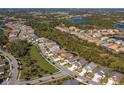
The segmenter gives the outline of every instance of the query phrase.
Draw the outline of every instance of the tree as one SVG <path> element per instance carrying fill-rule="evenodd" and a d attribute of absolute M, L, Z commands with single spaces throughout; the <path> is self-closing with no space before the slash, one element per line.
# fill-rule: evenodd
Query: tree
<path fill-rule="evenodd" d="M 52 75 L 54 74 L 50 72 L 50 75 Z"/>
<path fill-rule="evenodd" d="M 3 34 L 4 35 L 0 35 L 0 45 L 2 48 L 4 44 L 5 46 L 8 42 L 8 38 Z"/>
<path fill-rule="evenodd" d="M 43 77 L 43 75 L 39 74 L 38 77 Z"/>
<path fill-rule="evenodd" d="M 27 41 L 22 41 L 18 40 L 9 44 L 8 45 L 8 49 L 10 52 L 18 57 L 20 57 L 25 56 L 29 49 L 29 43 L 28 45 Z"/>
<path fill-rule="evenodd" d="M 55 79 L 55 77 L 51 77 L 51 79 Z"/>

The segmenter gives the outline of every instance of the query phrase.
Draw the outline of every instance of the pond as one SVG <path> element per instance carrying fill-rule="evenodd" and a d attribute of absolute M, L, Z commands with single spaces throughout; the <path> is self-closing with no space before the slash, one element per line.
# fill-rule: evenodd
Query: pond
<path fill-rule="evenodd" d="M 124 30 L 124 24 L 120 23 L 116 23 L 115 26 L 117 29 Z"/>
<path fill-rule="evenodd" d="M 87 20 L 84 18 L 73 18 L 69 19 L 70 22 L 76 24 L 82 24 L 83 22 L 83 24 L 87 23 Z"/>
<path fill-rule="evenodd" d="M 124 38 L 118 37 L 112 37 L 117 40 L 121 40 L 124 41 Z"/>

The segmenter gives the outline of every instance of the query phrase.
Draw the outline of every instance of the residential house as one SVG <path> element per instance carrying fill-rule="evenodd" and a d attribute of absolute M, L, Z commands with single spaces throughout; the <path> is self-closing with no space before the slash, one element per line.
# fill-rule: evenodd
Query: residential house
<path fill-rule="evenodd" d="M 70 62 L 74 62 L 77 58 L 77 54 L 70 52 L 67 51 L 63 49 L 61 49 L 58 53 L 58 55 L 62 58 L 69 60 Z"/>
<path fill-rule="evenodd" d="M 104 36 L 106 37 L 102 37 L 101 39 L 102 41 L 107 40 L 110 38 L 108 37 Z"/>
<path fill-rule="evenodd" d="M 88 31 L 86 30 L 80 30 L 79 33 L 82 34 L 86 33 Z"/>
<path fill-rule="evenodd" d="M 70 26 L 69 29 L 69 31 L 73 31 L 76 32 L 80 30 L 74 26 Z"/>
<path fill-rule="evenodd" d="M 92 37 L 99 38 L 102 36 L 100 33 L 96 33 L 92 35 L 94 36 Z"/>
<path fill-rule="evenodd" d="M 120 43 L 121 45 L 124 41 L 120 40 L 116 40 L 115 43 L 120 45 Z"/>
<path fill-rule="evenodd" d="M 107 47 L 109 48 L 107 49 L 112 50 L 110 51 L 117 53 L 115 52 L 119 52 L 118 47 L 118 45 L 117 44 L 113 44 Z"/>
<path fill-rule="evenodd" d="M 51 41 L 51 43 L 47 43 L 47 46 L 52 53 L 58 53 L 60 49 L 59 45 L 55 44 L 57 43 L 52 43 Z"/>
<path fill-rule="evenodd" d="M 79 59 L 73 63 L 78 67 L 83 67 L 89 63 L 89 62 L 83 59 Z"/>
<path fill-rule="evenodd" d="M 100 45 L 103 47 L 108 47 L 112 45 L 111 43 L 104 42 Z"/>
<path fill-rule="evenodd" d="M 124 47 L 121 47 L 118 49 L 120 53 L 124 53 Z"/>
<path fill-rule="evenodd" d="M 73 71 L 78 67 L 74 64 L 72 64 L 72 66 L 68 68 L 69 70 Z"/>
<path fill-rule="evenodd" d="M 10 32 L 8 37 L 9 41 L 17 40 L 18 39 L 17 34 L 18 36 L 18 32 L 14 30 L 11 32 Z"/>
<path fill-rule="evenodd" d="M 3 74 L 4 74 L 4 69 L 0 68 L 0 75 Z"/>
<path fill-rule="evenodd" d="M 26 30 L 28 34 L 34 34 L 34 29 L 32 27 L 28 26 L 26 26 Z"/>
<path fill-rule="evenodd" d="M 98 65 L 92 62 L 87 65 L 83 67 L 85 68 L 83 68 L 81 73 L 78 74 L 81 76 L 82 76 L 87 72 L 93 72 L 94 69 L 97 68 Z"/>
<path fill-rule="evenodd" d="M 109 43 L 115 43 L 115 39 L 111 38 L 110 38 L 106 41 Z"/>
<path fill-rule="evenodd" d="M 87 72 L 92 72 L 96 67 L 97 69 L 98 65 L 92 62 L 90 63 L 86 66 L 83 68 L 86 69 Z"/>
<path fill-rule="evenodd" d="M 98 46 L 99 46 L 103 43 L 101 41 L 97 41 L 94 43 Z"/>
<path fill-rule="evenodd" d="M 109 78 L 107 83 L 105 84 L 108 85 L 114 85 L 115 83 L 113 79 L 111 78 Z"/>
<path fill-rule="evenodd" d="M 32 42 L 36 43 L 38 40 L 38 36 L 37 36 L 34 34 L 30 34 L 28 37 L 28 42 Z"/>
<path fill-rule="evenodd" d="M 123 76 L 124 75 L 118 72 L 112 72 L 112 75 L 111 73 L 110 78 L 112 78 L 114 80 L 115 84 L 119 84 L 121 79 Z"/>
<path fill-rule="evenodd" d="M 5 62 L 4 61 L 0 61 L 0 67 L 4 66 L 5 64 Z"/>
<path fill-rule="evenodd" d="M 56 28 L 56 29 L 61 31 L 64 32 L 69 32 L 69 31 L 68 27 L 60 27 L 58 26 L 54 28 Z"/>
<path fill-rule="evenodd" d="M 61 64 L 60 62 L 60 65 L 64 65 L 70 62 L 68 60 L 64 60 Z"/>
<path fill-rule="evenodd" d="M 100 80 L 106 76 L 107 74 L 108 76 L 109 69 L 106 67 L 100 67 L 98 68 L 93 71 L 95 74 L 94 73 L 94 78 L 92 80 L 96 82 L 100 82 Z"/>

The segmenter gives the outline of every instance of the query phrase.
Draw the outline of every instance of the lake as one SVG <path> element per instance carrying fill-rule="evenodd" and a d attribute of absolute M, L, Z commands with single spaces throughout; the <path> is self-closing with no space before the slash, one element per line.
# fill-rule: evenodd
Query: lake
<path fill-rule="evenodd" d="M 87 20 L 84 18 L 72 18 L 68 20 L 71 21 L 69 22 L 76 24 L 81 24 L 84 23 L 82 24 L 87 23 Z"/>

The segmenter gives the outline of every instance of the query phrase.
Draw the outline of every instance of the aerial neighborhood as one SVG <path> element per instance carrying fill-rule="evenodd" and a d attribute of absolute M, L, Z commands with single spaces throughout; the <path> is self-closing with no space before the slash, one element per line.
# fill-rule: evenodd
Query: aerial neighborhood
<path fill-rule="evenodd" d="M 24 16 L 24 15 L 13 14 L 12 16 L 5 15 L 0 19 L 3 23 L 0 23 L 0 29 L 4 30 L 5 37 L 1 38 L 0 39 L 2 41 L 0 44 L 0 84 L 5 85 L 13 85 L 20 84 L 18 85 L 41 84 L 39 85 L 48 84 L 64 84 L 69 80 L 78 82 L 78 84 L 83 85 L 117 85 L 122 84 L 122 80 L 124 83 L 124 76 L 123 71 L 124 73 L 123 64 L 124 60 L 123 56 L 124 52 L 124 40 L 115 36 L 120 36 L 124 34 L 124 32 L 117 28 L 95 28 L 91 29 L 81 28 L 76 25 L 72 24 L 68 26 L 67 23 L 63 23 L 68 19 L 78 17 L 89 18 L 98 14 L 86 13 L 80 15 L 70 14 L 65 12 L 45 13 L 35 13 L 31 12 Z M 74 46 L 68 46 L 70 43 L 74 44 L 74 40 L 80 40 L 79 42 L 85 41 L 89 44 L 88 46 L 86 42 L 83 47 L 83 45 L 76 44 L 76 42 Z M 97 55 L 104 59 L 107 65 L 102 65 L 94 61 L 95 60 L 102 62 L 101 60 L 97 59 Z M 119 66 L 113 63 L 112 66 L 106 66 L 111 64 L 106 62 L 106 58 L 109 62 L 118 61 L 120 65 Z M 57 20 L 62 21 L 57 24 L 54 18 L 52 19 L 53 15 Z M 68 41 L 68 34 L 72 40 L 73 41 Z M 97 51 L 102 54 L 94 53 L 91 51 Z M 85 55 L 88 51 L 92 55 Z M 89 48 L 91 43 L 93 50 Z M 80 51 L 81 47 L 84 52 Z M 63 39 L 61 35 L 65 36 Z M 85 46 L 87 50 L 83 49 Z M 92 56 L 96 56 L 96 59 L 93 57 Z M 57 35 L 53 33 L 58 33 Z M 101 53 L 101 48 L 103 49 Z M 65 42 L 66 39 L 68 42 Z M 77 45 L 78 47 L 74 47 Z M 31 15 L 31 19 L 30 16 L 28 16 Z M 122 22 L 124 21 L 119 21 Z M 60 33 L 60 38 L 59 36 Z M 84 43 L 79 43 L 82 44 Z"/>

